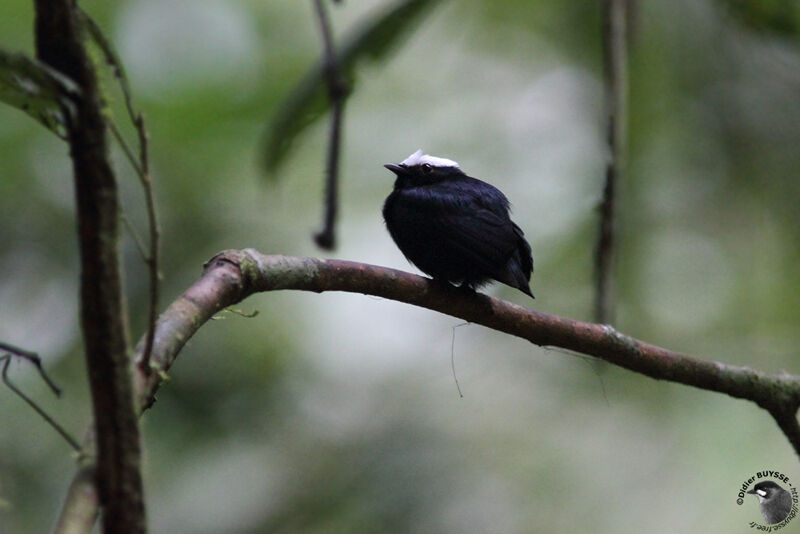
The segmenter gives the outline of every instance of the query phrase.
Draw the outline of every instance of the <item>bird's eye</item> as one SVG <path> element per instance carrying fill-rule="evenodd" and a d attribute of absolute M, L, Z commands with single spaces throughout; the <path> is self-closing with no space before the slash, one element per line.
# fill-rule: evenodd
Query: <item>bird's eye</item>
<path fill-rule="evenodd" d="M 421 166 L 423 173 L 427 174 L 431 172 L 433 168 L 432 165 L 426 163 Z"/>

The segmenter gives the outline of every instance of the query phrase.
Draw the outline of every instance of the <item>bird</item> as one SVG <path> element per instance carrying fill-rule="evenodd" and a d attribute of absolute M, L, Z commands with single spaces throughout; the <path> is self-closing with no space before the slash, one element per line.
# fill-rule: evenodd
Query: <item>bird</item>
<path fill-rule="evenodd" d="M 517 289 L 535 299 L 529 282 L 534 266 L 531 248 L 519 226 L 510 219 L 510 202 L 501 191 L 492 185 L 464 173 L 457 162 L 449 159 L 423 154 L 421 148 L 400 163 L 390 163 L 383 165 L 396 176 L 393 190 L 386 199 L 382 210 L 388 232 L 400 250 L 410 262 L 436 281 L 453 284 L 472 292 L 493 280 Z"/>
<path fill-rule="evenodd" d="M 747 491 L 747 493 L 756 495 L 760 504 L 760 510 L 764 519 L 767 524 L 774 524 L 779 523 L 785 519 L 789 514 L 792 508 L 793 501 L 790 492 L 771 480 L 758 482 L 752 489 Z"/>

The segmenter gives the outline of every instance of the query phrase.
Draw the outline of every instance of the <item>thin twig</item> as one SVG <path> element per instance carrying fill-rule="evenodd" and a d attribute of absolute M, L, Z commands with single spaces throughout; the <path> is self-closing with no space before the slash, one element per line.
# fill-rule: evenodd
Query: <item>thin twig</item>
<path fill-rule="evenodd" d="M 132 166 L 139 177 L 144 192 L 147 211 L 150 243 L 149 252 L 145 247 L 142 240 L 123 211 L 120 211 L 122 220 L 134 240 L 143 260 L 148 267 L 150 284 L 150 300 L 148 322 L 146 359 L 141 363 L 146 366 L 151 352 L 158 310 L 159 279 L 159 246 L 160 232 L 149 170 L 148 138 L 142 115 L 138 114 L 133 120 L 138 133 L 140 155 L 138 160 L 113 120 L 109 120 L 109 128 Z"/>
<path fill-rule="evenodd" d="M 150 285 L 149 306 L 146 358 L 142 362 L 147 368 L 153 342 L 158 311 L 159 282 L 160 278 L 159 267 L 159 248 L 160 232 L 149 170 L 148 145 L 148 139 L 143 117 L 139 114 L 134 121 L 138 134 L 141 157 L 137 160 L 113 121 L 109 121 L 110 129 L 125 153 L 129 161 L 139 177 L 144 192 L 148 221 L 150 247 L 147 251 L 142 240 L 122 210 L 120 212 L 123 222 L 133 237 L 137 247 L 145 263 L 148 267 Z"/>
<path fill-rule="evenodd" d="M 112 68 L 121 88 L 127 111 L 132 122 L 136 122 L 137 113 L 133 105 L 132 91 L 130 85 L 123 63 L 120 59 L 111 41 L 106 37 L 101 28 L 87 12 L 83 10 L 80 6 L 76 6 L 76 11 L 88 30 L 91 37 L 101 50 L 106 58 L 106 63 Z"/>
<path fill-rule="evenodd" d="M 465 322 L 452 327 L 451 350 L 451 368 L 454 381 L 460 398 L 464 398 L 457 376 L 455 366 L 455 346 L 456 328 L 469 325 L 469 323 Z"/>
<path fill-rule="evenodd" d="M 109 121 L 113 133 L 138 175 L 144 192 L 148 221 L 150 244 L 149 254 L 143 256 L 148 267 L 150 289 L 147 340 L 144 360 L 142 361 L 143 369 L 149 370 L 148 364 L 153 342 L 158 311 L 159 282 L 160 278 L 159 265 L 159 248 L 160 232 L 149 166 L 148 136 L 143 114 L 134 107 L 131 87 L 123 64 L 110 41 L 106 37 L 99 26 L 86 12 L 79 9 L 79 12 L 87 27 L 91 36 L 102 51 L 108 64 L 112 67 L 114 74 L 120 85 L 129 117 L 137 131 L 139 146 L 138 162 L 113 121 Z"/>
<path fill-rule="evenodd" d="M 313 236 L 319 247 L 331 251 L 335 246 L 335 229 L 338 207 L 338 182 L 342 124 L 344 106 L 347 89 L 339 71 L 338 63 L 334 47 L 328 15 L 322 0 L 314 0 L 319 25 L 322 36 L 324 59 L 324 69 L 326 76 L 329 97 L 332 109 L 326 169 L 325 204 L 325 212 L 323 228 Z"/>
<path fill-rule="evenodd" d="M 33 364 L 37 369 L 42 378 L 54 393 L 55 395 L 60 397 L 61 393 L 61 390 L 46 373 L 42 365 L 41 360 L 38 354 L 4 342 L 0 342 L 0 351 L 15 355 L 19 357 L 27 360 Z"/>
<path fill-rule="evenodd" d="M 138 161 L 113 119 L 109 119 L 108 124 L 111 131 L 129 162 L 136 172 L 141 175 L 142 171 Z M 123 207 L 120 211 L 120 217 L 126 228 L 131 236 L 142 259 L 148 265 L 151 261 L 151 257 L 141 237 L 126 214 Z"/>
<path fill-rule="evenodd" d="M 616 254 L 617 194 L 618 187 L 622 179 L 624 163 L 624 149 L 626 140 L 627 102 L 627 49 L 626 0 L 603 0 L 603 33 L 604 77 L 606 97 L 608 158 L 606 166 L 602 200 L 599 207 L 600 219 L 595 251 L 595 294 L 594 313 L 595 321 L 602 324 L 610 324 L 614 322 L 615 297 L 613 276 L 614 260 Z"/>
<path fill-rule="evenodd" d="M 29 397 L 13 384 L 8 377 L 8 369 L 13 356 L 17 356 L 32 362 L 37 368 L 41 375 L 51 388 L 56 388 L 46 375 L 41 367 L 38 355 L 33 360 L 29 354 L 23 354 L 17 351 L 9 351 L 4 355 L 0 357 L 0 361 L 4 362 L 2 372 L 2 381 L 8 388 L 27 403 L 32 408 L 57 432 L 61 435 L 76 452 L 81 452 L 81 447 L 77 440 L 70 435 L 62 426 L 32 399 Z M 56 389 L 56 394 L 61 393 Z"/>
<path fill-rule="evenodd" d="M 109 128 L 115 138 L 122 149 L 127 159 L 137 174 L 140 178 L 144 171 L 142 169 L 139 161 L 117 126 L 113 119 L 109 119 L 108 122 Z"/>
<path fill-rule="evenodd" d="M 148 261 L 150 285 L 150 302 L 146 343 L 142 363 L 145 369 L 150 370 L 149 362 L 154 340 L 156 324 L 158 313 L 159 285 L 159 245 L 160 233 L 149 166 L 149 153 L 148 136 L 143 116 L 140 112 L 134 121 L 138 134 L 139 139 L 141 172 L 140 177 L 145 196 L 150 234 L 150 252 Z"/>
<path fill-rule="evenodd" d="M 123 207 L 120 210 L 120 218 L 131 236 L 142 259 L 145 263 L 149 263 L 149 254 L 142 239 L 126 214 Z"/>

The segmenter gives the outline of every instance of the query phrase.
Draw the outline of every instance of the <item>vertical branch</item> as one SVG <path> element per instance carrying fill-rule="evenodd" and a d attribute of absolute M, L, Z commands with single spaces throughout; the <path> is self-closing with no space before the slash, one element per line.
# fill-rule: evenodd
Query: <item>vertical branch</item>
<path fill-rule="evenodd" d="M 339 71 L 328 15 L 322 0 L 314 0 L 317 17 L 322 37 L 324 60 L 323 68 L 326 76 L 328 91 L 332 112 L 329 135 L 326 171 L 325 202 L 325 212 L 323 228 L 314 235 L 315 242 L 323 249 L 332 250 L 335 246 L 335 227 L 338 205 L 338 177 L 341 140 L 342 119 L 346 94 L 346 86 Z"/>
<path fill-rule="evenodd" d="M 617 189 L 623 175 L 624 159 L 624 150 L 626 141 L 627 103 L 628 80 L 627 71 L 627 0 L 601 0 L 603 25 L 602 37 L 603 41 L 604 79 L 606 108 L 608 155 L 602 199 L 599 207 L 600 219 L 595 251 L 595 292 L 594 313 L 595 321 L 602 324 L 614 323 L 615 294 L 613 277 L 614 259 L 616 252 Z"/>
<path fill-rule="evenodd" d="M 97 439 L 97 460 L 96 477 L 103 514 L 103 528 L 106 533 L 142 533 L 146 531 L 140 463 L 140 450 L 138 422 L 133 400 L 126 313 L 119 254 L 119 229 L 120 211 L 116 179 L 109 162 L 107 132 L 94 68 L 84 47 L 82 27 L 73 0 L 35 0 L 36 49 L 39 59 L 76 82 L 82 93 L 75 100 L 75 114 L 66 125 L 74 173 L 81 269 L 80 312 Z"/>

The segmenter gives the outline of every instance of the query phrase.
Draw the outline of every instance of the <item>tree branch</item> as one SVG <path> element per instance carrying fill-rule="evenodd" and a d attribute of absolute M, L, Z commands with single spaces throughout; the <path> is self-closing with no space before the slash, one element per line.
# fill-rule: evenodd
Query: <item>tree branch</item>
<path fill-rule="evenodd" d="M 328 90 L 328 94 L 331 105 L 331 121 L 330 125 L 326 169 L 325 204 L 325 215 L 322 229 L 313 236 L 318 247 L 328 250 L 335 248 L 335 228 L 338 206 L 339 159 L 341 148 L 341 135 L 344 106 L 347 91 L 345 83 L 341 75 L 335 50 L 328 15 L 322 0 L 314 0 L 317 17 L 322 37 L 324 60 L 324 69 Z"/>
<path fill-rule="evenodd" d="M 223 251 L 206 263 L 203 275 L 159 317 L 150 362 L 159 372 L 144 373 L 137 365 L 134 377 L 137 405 L 142 413 L 153 405 L 157 391 L 186 342 L 216 313 L 258 292 L 292 289 L 317 292 L 342 291 L 378 296 L 422 307 L 529 340 L 536 345 L 557 347 L 594 356 L 619 366 L 652 378 L 684 384 L 754 402 L 772 415 L 798 455 L 800 455 L 800 430 L 795 415 L 800 405 L 800 376 L 785 374 L 771 375 L 745 367 L 735 366 L 682 354 L 646 343 L 620 333 L 609 326 L 583 322 L 539 312 L 481 294 L 466 294 L 463 290 L 438 284 L 417 275 L 383 267 L 340 260 L 328 260 L 262 254 L 252 249 Z M 142 356 L 145 343 L 141 340 L 134 353 L 138 362 Z"/>
<path fill-rule="evenodd" d="M 613 272 L 616 242 L 617 196 L 618 185 L 622 178 L 624 162 L 624 147 L 626 142 L 627 98 L 628 79 L 627 72 L 627 0 L 602 0 L 604 82 L 606 97 L 608 159 L 605 171 L 605 180 L 601 202 L 599 206 L 600 218 L 595 251 L 595 289 L 594 318 L 597 323 L 610 324 L 614 322 L 614 287 Z"/>
<path fill-rule="evenodd" d="M 70 485 L 65 502 L 62 506 L 62 512 L 54 529 L 54 534 L 88 534 L 92 532 L 99 513 L 99 501 L 95 482 L 96 478 L 95 467 L 93 462 L 88 461 L 80 466 Z"/>
<path fill-rule="evenodd" d="M 75 98 L 76 113 L 66 124 L 74 170 L 81 269 L 81 320 L 97 439 L 97 462 L 96 475 L 103 512 L 104 532 L 145 533 L 143 490 L 139 467 L 140 455 L 138 420 L 134 408 L 128 350 L 127 321 L 119 261 L 119 209 L 117 183 L 109 161 L 106 126 L 94 69 L 84 47 L 84 32 L 73 0 L 36 0 L 36 48 L 39 59 L 76 82 L 82 94 Z"/>
<path fill-rule="evenodd" d="M 800 405 L 800 376 L 785 374 L 771 375 L 745 367 L 735 366 L 682 354 L 641 341 L 623 334 L 609 326 L 583 322 L 539 312 L 481 294 L 471 295 L 412 274 L 382 267 L 346 261 L 264 255 L 252 249 L 224 251 L 209 261 L 202 277 L 160 317 L 152 360 L 164 373 L 169 369 L 184 343 L 214 314 L 256 292 L 290 289 L 312 291 L 343 291 L 374 295 L 430 309 L 525 339 L 539 346 L 553 346 L 597 357 L 620 367 L 657 379 L 679 383 L 752 401 L 769 412 L 774 417 L 796 451 L 800 456 L 800 430 L 795 415 Z M 148 379 L 139 373 L 136 377 L 136 388 L 140 406 L 143 410 L 149 407 L 163 377 L 153 374 Z"/>

